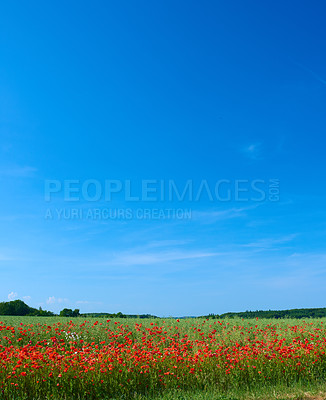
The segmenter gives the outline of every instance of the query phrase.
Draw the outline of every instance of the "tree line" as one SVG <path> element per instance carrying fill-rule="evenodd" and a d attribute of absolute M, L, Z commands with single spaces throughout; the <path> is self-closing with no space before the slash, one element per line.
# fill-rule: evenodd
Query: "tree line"
<path fill-rule="evenodd" d="M 52 313 L 54 312 L 43 310 L 40 306 L 39 309 L 33 308 L 29 306 L 21 300 L 13 300 L 15 301 L 4 302 L 0 302 L 0 315 L 15 316 L 55 316 L 58 314 Z M 80 309 L 73 309 L 65 308 L 59 312 L 59 316 L 64 317 L 83 317 L 88 318 L 92 317 L 99 318 L 156 318 L 158 317 L 147 314 L 139 315 L 127 315 L 120 312 L 116 313 L 88 313 L 80 314 Z"/>
<path fill-rule="evenodd" d="M 295 319 L 310 318 L 319 318 L 326 317 L 326 308 L 307 308 L 305 309 L 300 309 L 278 310 L 266 310 L 268 311 L 260 310 L 255 311 L 235 312 L 230 312 L 222 314 L 210 314 L 203 317 L 207 318 L 216 319 L 235 318 L 234 317 L 246 319 L 259 318 L 264 318 L 269 319 L 274 318 L 278 319 L 283 318 L 291 318 Z"/>
<path fill-rule="evenodd" d="M 308 318 L 319 318 L 326 317 L 326 308 L 308 308 L 304 309 L 276 310 L 270 310 L 266 311 L 262 310 L 239 312 L 230 312 L 222 314 L 211 314 L 203 316 L 201 318 L 219 319 L 232 318 L 236 317 L 245 319 L 256 318 L 293 318 L 297 319 Z M 21 300 L 13 300 L 15 301 L 4 302 L 0 302 L 0 315 L 17 316 L 57 316 L 54 312 L 43 310 L 40 306 L 39 309 L 30 307 Z M 79 309 L 73 309 L 65 308 L 59 312 L 59 316 L 63 317 L 108 318 L 160 318 L 151 314 L 131 315 L 124 314 L 120 312 L 116 313 L 83 313 L 81 314 Z"/>
<path fill-rule="evenodd" d="M 21 300 L 13 300 L 15 301 L 4 302 L 0 302 L 0 315 L 17 316 L 44 316 L 48 317 L 51 316 L 55 316 L 56 314 L 50 311 L 43 310 L 41 306 L 39 309 L 34 308 L 29 306 Z M 69 317 L 76 317 L 80 315 L 79 309 L 72 310 L 66 308 L 60 311 L 60 316 Z"/>
<path fill-rule="evenodd" d="M 40 306 L 39 309 L 38 309 L 30 307 L 21 300 L 13 300 L 15 301 L 4 302 L 0 302 L 0 315 L 19 316 L 54 316 L 54 312 L 43 310 Z"/>

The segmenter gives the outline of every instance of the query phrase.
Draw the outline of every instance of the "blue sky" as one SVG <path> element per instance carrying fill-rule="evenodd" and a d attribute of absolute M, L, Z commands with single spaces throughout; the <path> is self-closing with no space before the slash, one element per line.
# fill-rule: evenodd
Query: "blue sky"
<path fill-rule="evenodd" d="M 192 1 L 54 2 L 28 1 L 0 5 L 0 301 L 19 298 L 33 306 L 58 311 L 64 307 L 79 308 L 84 312 L 97 311 L 156 314 L 160 316 L 195 315 L 233 311 L 325 306 L 326 261 L 325 238 L 326 229 L 325 146 L 326 106 L 325 4 L 318 2 L 279 1 L 251 2 Z M 189 181 L 193 186 L 193 197 L 171 198 L 161 192 L 161 184 L 166 188 L 171 182 L 182 192 Z M 108 200 L 106 188 L 119 182 L 122 188 Z M 190 211 L 190 215 L 166 217 L 168 210 Z M 144 199 L 142 185 L 157 191 L 147 192 L 153 201 Z M 129 182 L 133 197 L 140 196 L 139 201 L 131 201 L 126 190 Z M 59 188 L 47 199 L 46 186 Z M 276 183 L 277 198 L 271 198 L 272 182 Z M 213 191 L 220 184 L 220 197 Z M 95 217 L 95 209 L 100 210 L 100 218 Z M 198 195 L 200 184 L 205 189 Z M 149 218 L 142 218 L 145 209 Z M 74 218 L 71 209 L 78 210 Z"/>

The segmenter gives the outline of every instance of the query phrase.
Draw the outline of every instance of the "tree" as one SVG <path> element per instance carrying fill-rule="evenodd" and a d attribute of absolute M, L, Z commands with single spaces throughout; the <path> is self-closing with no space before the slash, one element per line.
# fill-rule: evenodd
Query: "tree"
<path fill-rule="evenodd" d="M 19 300 L 15 300 L 13 301 L 0 303 L 0 314 L 3 315 L 9 315 L 24 316 L 29 314 L 33 309 L 32 309 L 26 304 L 23 301 Z"/>
<path fill-rule="evenodd" d="M 78 317 L 80 314 L 80 310 L 79 309 L 75 309 L 73 312 L 73 317 Z"/>
<path fill-rule="evenodd" d="M 0 305 L 0 315 L 4 315 L 27 316 L 52 316 L 55 314 L 52 312 L 44 310 L 40 307 L 38 310 L 35 308 L 30 307 L 22 301 L 20 300 L 13 300 L 15 301 L 5 302 L 1 302 Z"/>
<path fill-rule="evenodd" d="M 80 315 L 80 311 L 79 309 L 71 310 L 73 309 L 64 308 L 64 309 L 60 311 L 60 316 L 65 317 L 78 317 Z"/>
<path fill-rule="evenodd" d="M 60 311 L 60 316 L 65 317 L 71 317 L 73 316 L 73 312 L 72 309 L 70 309 L 64 308 L 64 309 Z"/>

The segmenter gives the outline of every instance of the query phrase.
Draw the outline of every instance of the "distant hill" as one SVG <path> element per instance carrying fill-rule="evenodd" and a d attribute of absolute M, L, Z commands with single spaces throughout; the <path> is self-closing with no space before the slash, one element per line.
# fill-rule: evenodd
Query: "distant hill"
<path fill-rule="evenodd" d="M 120 312 L 116 313 L 84 313 L 80 314 L 81 317 L 85 317 L 105 318 L 142 318 L 140 319 L 149 318 L 153 319 L 156 318 L 160 318 L 158 317 L 153 315 L 147 314 L 136 315 L 132 314 L 133 315 L 124 314 Z"/>
<path fill-rule="evenodd" d="M 248 319 L 246 318 L 294 318 L 298 319 L 307 318 L 317 318 L 326 317 L 326 308 L 305 308 L 303 309 L 275 310 L 270 310 L 266 311 L 262 310 L 253 311 L 237 312 L 230 312 L 219 315 L 217 314 L 210 314 L 204 317 L 216 319 L 232 318 L 235 317 Z"/>
<path fill-rule="evenodd" d="M 54 314 L 53 312 L 42 310 L 42 308 L 37 309 L 30 307 L 21 300 L 13 300 L 15 301 L 4 302 L 0 302 L 0 315 L 17 316 L 53 316 Z"/>

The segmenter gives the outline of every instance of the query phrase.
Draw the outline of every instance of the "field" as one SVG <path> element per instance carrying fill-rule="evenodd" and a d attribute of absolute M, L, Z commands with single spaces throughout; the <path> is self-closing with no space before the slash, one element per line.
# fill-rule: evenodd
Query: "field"
<path fill-rule="evenodd" d="M 326 399 L 326 319 L 289 320 L 244 320 L 238 319 L 220 320 L 191 319 L 187 320 L 163 319 L 141 319 L 101 320 L 76 318 L 72 320 L 56 317 L 47 318 L 11 317 L 0 316 L 0 400 L 19 399 L 162 399 L 207 399 L 286 399 Z"/>

